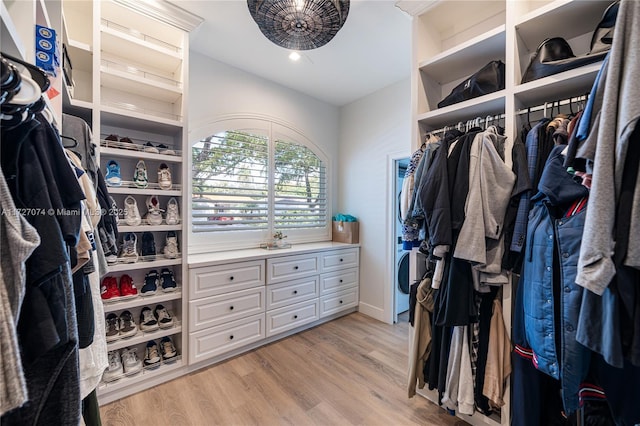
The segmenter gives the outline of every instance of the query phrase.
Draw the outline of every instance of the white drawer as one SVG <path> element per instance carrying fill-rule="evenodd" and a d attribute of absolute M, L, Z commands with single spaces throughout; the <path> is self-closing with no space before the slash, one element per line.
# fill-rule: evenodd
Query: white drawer
<path fill-rule="evenodd" d="M 325 296 L 320 297 L 320 317 L 322 318 L 356 306 L 358 305 L 358 287 L 349 289 Z"/>
<path fill-rule="evenodd" d="M 359 282 L 359 268 L 353 268 L 347 270 L 327 273 L 320 276 L 320 294 L 325 295 L 340 290 L 352 287 L 357 287 Z"/>
<path fill-rule="evenodd" d="M 315 321 L 319 319 L 319 306 L 318 299 L 314 299 L 309 301 L 303 302 L 290 306 L 266 312 L 266 331 L 267 337 L 269 337 L 311 322 Z"/>
<path fill-rule="evenodd" d="M 264 285 L 264 260 L 258 260 L 198 268 L 190 269 L 190 277 L 191 300 L 260 286 Z"/>
<path fill-rule="evenodd" d="M 268 285 L 266 290 L 267 306 L 268 310 L 282 307 L 313 298 L 319 297 L 319 283 L 318 274 L 314 276 L 272 285 Z"/>
<path fill-rule="evenodd" d="M 265 336 L 265 318 L 264 314 L 259 314 L 218 326 L 202 330 L 195 333 L 190 333 L 189 340 L 189 362 L 194 363 L 202 361 L 230 351 L 263 339 Z"/>
<path fill-rule="evenodd" d="M 334 271 L 346 268 L 359 267 L 358 248 L 352 248 L 321 253 L 321 272 L 327 272 Z"/>
<path fill-rule="evenodd" d="M 274 283 L 286 281 L 301 277 L 313 275 L 319 273 L 319 258 L 317 254 L 300 255 L 288 256 L 267 259 L 267 283 Z"/>
<path fill-rule="evenodd" d="M 196 300 L 189 302 L 190 333 L 196 331 L 252 315 L 265 311 L 265 290 L 263 286 L 261 288 L 254 288 Z"/>

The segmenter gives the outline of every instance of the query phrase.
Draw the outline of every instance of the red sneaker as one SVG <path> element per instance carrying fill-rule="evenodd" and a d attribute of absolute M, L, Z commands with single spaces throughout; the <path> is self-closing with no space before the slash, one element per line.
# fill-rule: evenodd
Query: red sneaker
<path fill-rule="evenodd" d="M 102 282 L 101 289 L 101 298 L 104 300 L 115 298 L 121 296 L 120 291 L 118 287 L 117 281 L 115 277 L 105 277 Z"/>
<path fill-rule="evenodd" d="M 120 279 L 120 294 L 125 297 L 133 297 L 138 295 L 138 291 L 132 279 L 129 275 L 125 274 Z"/>

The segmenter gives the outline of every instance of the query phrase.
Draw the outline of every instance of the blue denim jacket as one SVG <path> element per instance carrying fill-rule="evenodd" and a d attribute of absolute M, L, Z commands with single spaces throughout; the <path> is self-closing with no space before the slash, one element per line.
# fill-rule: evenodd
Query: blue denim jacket
<path fill-rule="evenodd" d="M 530 213 L 527 234 L 527 243 L 522 278 L 524 319 L 526 340 L 533 352 L 533 362 L 537 369 L 562 381 L 563 403 L 568 414 L 578 409 L 578 392 L 580 384 L 587 372 L 590 358 L 590 351 L 575 340 L 583 291 L 575 282 L 582 234 L 585 221 L 586 208 L 568 217 L 556 216 L 556 206 L 567 207 L 589 194 L 585 187 L 575 182 L 562 166 L 563 159 L 560 153 L 564 147 L 560 146 L 553 149 L 548 159 L 538 188 L 540 192 L 532 199 L 534 205 Z M 554 285 L 557 289 L 558 301 L 554 297 Z M 557 310 L 558 324 L 554 320 Z M 556 272 L 554 281 L 554 267 Z"/>

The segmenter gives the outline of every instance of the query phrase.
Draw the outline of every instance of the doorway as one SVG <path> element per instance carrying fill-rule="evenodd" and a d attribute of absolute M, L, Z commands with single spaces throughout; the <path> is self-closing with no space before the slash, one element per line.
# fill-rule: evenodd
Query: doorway
<path fill-rule="evenodd" d="M 402 237 L 402 219 L 400 213 L 400 197 L 405 175 L 410 160 L 407 156 L 407 158 L 394 159 L 394 181 L 393 185 L 394 191 L 391 202 L 393 206 L 394 218 L 393 222 L 394 226 L 393 240 L 394 258 L 393 262 L 394 268 L 394 322 L 403 321 L 408 321 L 409 299 L 409 260 L 409 251 L 403 250 Z"/>

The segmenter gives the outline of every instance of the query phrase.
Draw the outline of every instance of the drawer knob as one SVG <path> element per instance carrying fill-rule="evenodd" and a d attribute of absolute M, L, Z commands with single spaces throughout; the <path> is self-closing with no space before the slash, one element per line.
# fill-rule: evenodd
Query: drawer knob
<path fill-rule="evenodd" d="M 294 270 L 298 270 L 300 268 L 298 266 L 294 266 Z"/>
<path fill-rule="evenodd" d="M 231 281 L 235 280 L 234 279 L 234 276 L 230 276 L 229 279 Z"/>
<path fill-rule="evenodd" d="M 293 293 L 295 295 L 298 293 L 297 290 L 294 290 Z"/>
<path fill-rule="evenodd" d="M 229 338 L 231 340 L 235 339 L 234 338 L 234 335 L 230 335 Z"/>
<path fill-rule="evenodd" d="M 338 281 L 341 283 L 343 283 L 343 280 L 341 279 Z"/>
<path fill-rule="evenodd" d="M 295 314 L 293 318 L 296 319 L 299 317 L 296 315 Z"/>
<path fill-rule="evenodd" d="M 343 259 L 341 258 L 338 260 L 341 262 L 343 262 Z"/>
<path fill-rule="evenodd" d="M 341 300 L 338 302 L 341 304 L 344 302 Z"/>
<path fill-rule="evenodd" d="M 230 306 L 229 310 L 230 308 L 230 310 L 234 310 L 234 306 L 232 306 L 234 305 Z"/>

